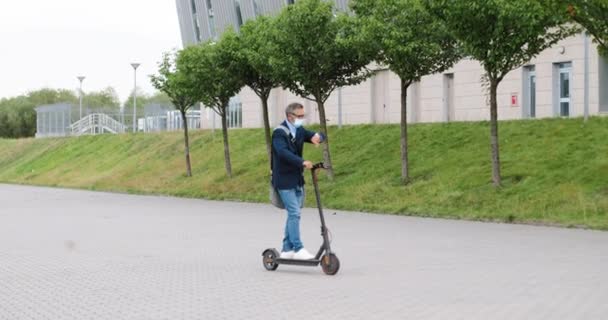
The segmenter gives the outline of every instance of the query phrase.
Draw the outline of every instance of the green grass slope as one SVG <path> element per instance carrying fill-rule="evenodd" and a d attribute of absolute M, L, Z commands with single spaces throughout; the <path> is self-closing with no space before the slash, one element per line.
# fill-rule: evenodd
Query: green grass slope
<path fill-rule="evenodd" d="M 423 216 L 478 220 L 547 224 L 608 229 L 608 118 L 594 117 L 585 125 L 581 119 L 554 119 L 527 121 L 508 121 L 499 123 L 503 187 L 497 190 L 492 186 L 488 122 L 410 125 L 410 165 L 412 184 L 405 186 L 400 185 L 399 125 L 365 125 L 330 128 L 330 140 L 336 175 L 334 183 L 322 176 L 321 185 L 324 206 L 329 208 Z M 71 138 L 0 140 L 0 181 L 4 182 L 138 193 L 145 193 L 258 202 L 268 202 L 268 167 L 262 129 L 243 129 L 229 131 L 234 174 L 232 180 L 225 177 L 221 132 L 197 131 L 191 133 L 193 178 L 185 177 L 183 133 L 107 135 Z M 305 152 L 306 158 L 318 162 L 322 159 L 321 147 L 307 146 Z M 307 205 L 314 206 L 313 192 L 309 192 Z"/>

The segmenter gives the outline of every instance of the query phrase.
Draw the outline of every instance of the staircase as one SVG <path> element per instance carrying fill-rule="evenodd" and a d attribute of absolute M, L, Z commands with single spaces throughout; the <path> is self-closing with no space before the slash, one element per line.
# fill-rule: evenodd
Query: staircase
<path fill-rule="evenodd" d="M 94 135 L 98 134 L 111 133 L 115 134 L 120 133 L 124 133 L 126 130 L 126 126 L 117 121 L 113 118 L 105 114 L 99 113 L 91 114 L 86 116 L 74 123 L 70 125 L 72 135 L 82 135 L 89 134 Z"/>

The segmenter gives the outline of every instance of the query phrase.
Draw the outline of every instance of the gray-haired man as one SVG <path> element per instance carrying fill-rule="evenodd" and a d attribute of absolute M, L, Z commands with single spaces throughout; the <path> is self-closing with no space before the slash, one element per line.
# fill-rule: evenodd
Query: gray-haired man
<path fill-rule="evenodd" d="M 325 139 L 322 134 L 307 130 L 302 127 L 304 122 L 305 114 L 303 105 L 299 103 L 292 103 L 285 109 L 286 119 L 281 124 L 286 130 L 275 129 L 272 136 L 272 183 L 279 193 L 287 212 L 287 218 L 284 235 L 282 251 L 280 257 L 287 259 L 311 259 L 315 257 L 304 248 L 300 236 L 300 207 L 302 206 L 304 181 L 303 173 L 304 169 L 311 169 L 313 165 L 311 161 L 304 160 L 302 154 L 304 141 L 318 145 Z"/>

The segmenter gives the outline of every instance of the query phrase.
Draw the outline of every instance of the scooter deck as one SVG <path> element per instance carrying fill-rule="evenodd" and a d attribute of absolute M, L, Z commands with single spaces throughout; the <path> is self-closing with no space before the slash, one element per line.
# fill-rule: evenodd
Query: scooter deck
<path fill-rule="evenodd" d="M 317 266 L 320 262 L 320 260 L 313 260 L 315 259 L 309 260 L 305 260 L 287 259 L 283 259 L 279 258 L 274 261 L 278 264 L 292 265 L 313 266 Z"/>

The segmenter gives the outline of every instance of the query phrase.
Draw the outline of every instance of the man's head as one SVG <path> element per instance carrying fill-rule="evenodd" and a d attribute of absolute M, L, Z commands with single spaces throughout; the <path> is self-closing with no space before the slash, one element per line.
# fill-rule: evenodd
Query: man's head
<path fill-rule="evenodd" d="M 302 104 L 295 102 L 288 105 L 285 111 L 287 120 L 291 123 L 295 125 L 293 126 L 299 127 L 303 124 L 305 115 L 304 110 L 304 108 Z"/>

